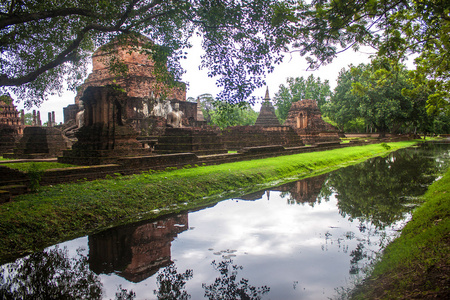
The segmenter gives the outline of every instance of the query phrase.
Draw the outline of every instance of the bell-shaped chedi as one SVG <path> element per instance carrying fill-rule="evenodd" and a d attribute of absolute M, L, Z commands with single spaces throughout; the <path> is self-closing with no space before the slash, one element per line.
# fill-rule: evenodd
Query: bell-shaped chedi
<path fill-rule="evenodd" d="M 260 112 L 257 119 L 255 123 L 255 126 L 259 126 L 272 127 L 280 126 L 280 123 L 277 117 L 276 118 L 275 110 L 270 100 L 268 88 L 267 87 L 265 97 L 261 107 Z"/>
<path fill-rule="evenodd" d="M 315 100 L 307 99 L 293 103 L 288 113 L 285 125 L 292 127 L 302 139 L 305 144 L 314 144 L 328 142 L 338 142 L 340 141 L 338 129 L 324 121 L 321 116 L 321 113 Z"/>

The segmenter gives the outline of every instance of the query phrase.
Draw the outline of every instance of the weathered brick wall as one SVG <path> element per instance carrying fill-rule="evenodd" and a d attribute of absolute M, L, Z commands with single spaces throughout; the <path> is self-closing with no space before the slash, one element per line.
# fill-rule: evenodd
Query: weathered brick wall
<path fill-rule="evenodd" d="M 14 126 L 5 124 L 0 124 L 0 156 L 4 154 L 5 153 L 12 153 L 15 146 L 16 139 L 18 138 L 18 134 L 16 129 Z"/>
<path fill-rule="evenodd" d="M 301 139 L 291 127 L 285 126 L 270 127 L 250 126 L 235 126 L 233 127 L 229 127 L 223 130 L 221 134 L 222 140 L 224 143 L 227 150 L 238 150 L 247 147 L 252 147 L 274 145 L 280 145 L 290 147 L 304 145 Z"/>
<path fill-rule="evenodd" d="M 78 105 L 74 104 L 67 105 L 69 106 L 63 108 L 63 113 L 64 123 L 67 123 L 72 120 L 75 121 L 77 112 L 79 111 L 79 109 Z"/>
<path fill-rule="evenodd" d="M 155 150 L 158 153 L 175 153 L 192 152 L 201 155 L 205 155 L 223 153 L 227 152 L 221 139 L 217 132 L 211 129 L 203 128 L 166 128 L 164 135 L 159 137 Z"/>
<path fill-rule="evenodd" d="M 61 130 L 54 127 L 29 126 L 24 129 L 24 133 L 21 139 L 16 144 L 12 154 L 4 155 L 8 158 L 44 158 L 55 157 L 62 155 L 63 151 L 69 148 L 69 143 L 63 136 Z"/>

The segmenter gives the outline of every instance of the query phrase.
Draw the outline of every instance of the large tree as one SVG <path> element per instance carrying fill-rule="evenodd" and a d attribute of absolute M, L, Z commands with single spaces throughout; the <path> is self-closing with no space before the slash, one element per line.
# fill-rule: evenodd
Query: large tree
<path fill-rule="evenodd" d="M 106 43 L 118 35 L 125 34 L 131 37 L 143 34 L 151 40 L 152 44 L 147 47 L 156 63 L 167 65 L 174 81 L 180 80 L 182 71 L 179 63 L 186 53 L 182 50 L 190 46 L 189 39 L 194 34 L 202 35 L 205 54 L 202 58 L 202 67 L 209 68 L 209 76 L 218 76 L 217 84 L 224 88 L 218 98 L 232 102 L 238 102 L 248 98 L 254 88 L 263 86 L 265 73 L 272 70 L 274 64 L 280 61 L 283 51 L 288 42 L 288 18 L 283 15 L 283 4 L 273 0 L 129 0 L 92 1 L 88 0 L 10 0 L 0 1 L 0 88 L 11 91 L 29 105 L 42 103 L 48 94 L 62 91 L 66 83 L 73 89 L 86 77 L 89 56 L 95 48 Z"/>
<path fill-rule="evenodd" d="M 413 89 L 412 81 L 409 73 L 404 66 L 388 59 L 377 59 L 368 64 L 362 64 L 347 71 L 341 71 L 336 89 L 330 101 L 324 108 L 328 116 L 342 128 L 347 124 L 359 118 L 363 119 L 365 124 L 372 126 L 382 134 L 386 132 L 398 132 L 404 130 L 414 131 L 418 128 L 425 130 L 428 119 L 426 115 L 425 102 L 428 95 L 425 91 L 413 95 L 405 91 Z"/>
<path fill-rule="evenodd" d="M 320 78 L 315 78 L 314 75 L 310 75 L 306 80 L 302 77 L 298 77 L 294 78 L 290 77 L 286 79 L 286 85 L 282 84 L 280 85 L 279 90 L 275 95 L 274 100 L 276 108 L 276 112 L 277 116 L 281 122 L 285 121 L 292 103 L 305 99 L 312 99 L 317 101 L 319 108 L 326 102 L 327 98 L 331 96 L 331 92 L 328 80 L 322 82 Z"/>
<path fill-rule="evenodd" d="M 346 132 L 363 131 L 366 125 L 364 121 L 362 126 L 357 126 L 359 120 L 361 119 L 358 111 L 357 96 L 352 91 L 352 83 L 356 81 L 359 77 L 353 72 L 351 72 L 352 65 L 350 65 L 348 69 L 342 69 L 339 73 L 336 87 L 329 102 L 322 107 L 323 112 L 332 120 L 339 129 Z"/>
<path fill-rule="evenodd" d="M 306 26 L 301 32 L 308 31 L 296 44 L 302 54 L 312 54 L 308 59 L 313 68 L 324 62 L 328 62 L 340 52 L 350 48 L 358 49 L 362 45 L 367 45 L 376 49 L 379 56 L 387 56 L 400 62 L 412 54 L 418 55 L 416 60 L 417 68 L 415 75 L 423 80 L 423 84 L 428 86 L 434 92 L 428 96 L 429 113 L 438 110 L 449 110 L 450 90 L 450 8 L 448 0 L 357 0 L 349 2 L 345 0 L 313 0 L 309 10 L 304 12 L 302 24 Z"/>

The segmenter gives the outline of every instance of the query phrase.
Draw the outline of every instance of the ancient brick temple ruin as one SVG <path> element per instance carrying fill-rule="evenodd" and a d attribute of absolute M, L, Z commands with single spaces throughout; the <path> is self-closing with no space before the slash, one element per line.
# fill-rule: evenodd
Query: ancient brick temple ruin
<path fill-rule="evenodd" d="M 63 157 L 59 157 L 58 161 L 63 163 L 84 164 L 90 165 L 95 164 L 102 164 L 115 162 L 118 157 L 138 155 L 146 154 L 146 151 L 137 139 L 138 133 L 129 123 L 127 116 L 127 112 L 132 103 L 127 96 L 127 94 L 119 89 L 115 86 L 91 86 L 86 88 L 80 101 L 83 101 L 84 110 L 78 114 L 78 120 L 82 125 L 77 131 L 76 135 L 78 140 L 73 145 L 71 150 L 65 151 Z"/>
<path fill-rule="evenodd" d="M 63 135 L 60 129 L 53 127 L 55 123 L 54 120 L 55 112 L 49 113 L 49 119 L 46 126 L 42 126 L 40 112 L 33 110 L 32 119 L 32 125 L 25 125 L 25 118 L 23 109 L 19 114 L 11 100 L 11 104 L 6 105 L 5 103 L 0 103 L 0 153 L 4 158 L 17 159 L 29 159 L 52 158 L 62 155 L 63 151 L 70 147 L 70 143 Z"/>
<path fill-rule="evenodd" d="M 98 49 L 93 55 L 93 71 L 79 89 L 74 104 L 64 108 L 65 129 L 68 136 L 72 135 L 78 140 L 73 146 L 73 152 L 66 151 L 61 161 L 82 164 L 91 164 L 113 162 L 115 157 L 126 156 L 140 156 L 151 155 L 153 149 L 159 138 L 164 136 L 168 127 L 167 120 L 176 105 L 182 113 L 180 123 L 181 127 L 200 127 L 207 122 L 197 120 L 197 103 L 187 102 L 184 84 L 179 83 L 178 87 L 168 88 L 157 82 L 154 63 L 146 52 L 142 51 L 150 40 L 142 36 L 128 43 L 121 43 L 115 41 Z M 119 59 L 126 67 L 126 75 L 118 76 L 110 72 L 109 61 Z M 189 147 L 184 150 L 193 150 Z M 173 141 L 173 134 L 170 140 Z"/>
<path fill-rule="evenodd" d="M 61 130 L 55 127 L 35 126 L 26 126 L 24 129 L 23 135 L 17 143 L 16 143 L 12 153 L 5 153 L 2 155 L 6 158 L 21 159 L 30 159 L 53 158 L 62 155 L 64 150 L 69 149 L 69 143 L 62 134 Z"/>
<path fill-rule="evenodd" d="M 288 113 L 285 125 L 289 126 L 294 129 L 296 133 L 300 136 L 305 144 L 314 144 L 328 142 L 340 142 L 339 131 L 333 126 L 322 120 L 321 113 L 315 100 L 303 100 L 293 103 Z"/>
<path fill-rule="evenodd" d="M 137 131 L 139 136 L 145 136 L 160 135 L 164 133 L 166 115 L 173 108 L 175 103 L 179 103 L 181 110 L 185 113 L 183 122 L 187 123 L 196 119 L 197 109 L 196 103 L 186 102 L 186 92 L 182 82 L 179 88 L 168 88 L 157 82 L 154 63 L 143 49 L 146 43 L 150 43 L 149 39 L 142 36 L 127 43 L 115 41 L 102 47 L 95 51 L 92 57 L 93 71 L 79 88 L 75 99 L 75 103 L 64 108 L 64 123 L 75 123 L 76 115 L 80 110 L 85 91 L 89 87 L 116 86 L 126 94 L 127 102 L 124 108 L 123 115 L 127 123 Z M 118 75 L 110 72 L 110 61 L 119 60 L 124 64 L 127 71 L 125 75 Z"/>
<path fill-rule="evenodd" d="M 157 82 L 155 74 L 155 64 L 144 50 L 151 41 L 142 36 L 123 43 L 115 41 L 98 49 L 93 55 L 93 71 L 79 89 L 74 104 L 64 108 L 65 132 L 67 137 L 75 141 L 71 151 L 65 151 L 64 156 L 59 158 L 59 162 L 88 165 L 114 163 L 125 157 L 140 157 L 158 154 L 193 153 L 200 155 L 222 154 L 230 150 L 239 150 L 254 147 L 302 147 L 305 143 L 314 144 L 322 142 L 339 141 L 336 130 L 322 121 L 315 101 L 305 99 L 304 106 L 295 104 L 285 125 L 280 125 L 267 90 L 258 118 L 254 126 L 236 126 L 221 130 L 206 125 L 197 102 L 187 102 L 184 85 L 180 83 L 177 87 L 168 88 Z M 126 67 L 126 73 L 119 76 L 110 72 L 110 61 L 120 60 Z"/>
<path fill-rule="evenodd" d="M 24 124 L 23 119 L 23 110 L 22 113 L 22 118 L 19 117 L 19 113 L 13 103 L 12 99 L 7 103 L 3 101 L 0 101 L 0 155 L 4 153 L 11 152 L 13 149 L 16 141 L 23 132 Z"/>

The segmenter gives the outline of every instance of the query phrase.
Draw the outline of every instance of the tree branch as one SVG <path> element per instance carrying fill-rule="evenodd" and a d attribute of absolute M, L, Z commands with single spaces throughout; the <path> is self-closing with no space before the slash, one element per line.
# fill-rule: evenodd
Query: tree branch
<path fill-rule="evenodd" d="M 0 86 L 19 86 L 30 82 L 35 80 L 39 76 L 49 70 L 58 66 L 59 65 L 72 60 L 76 57 L 76 52 L 73 52 L 78 48 L 85 36 L 90 30 L 94 30 L 102 32 L 113 32 L 118 31 L 123 32 L 127 32 L 127 30 L 116 26 L 112 26 L 110 27 L 97 24 L 90 24 L 81 30 L 76 39 L 75 39 L 62 52 L 51 61 L 31 72 L 25 75 L 19 77 L 13 78 L 9 78 L 7 75 L 3 74 L 0 75 Z"/>
<path fill-rule="evenodd" d="M 86 16 L 98 18 L 100 15 L 90 10 L 78 8 L 65 8 L 61 9 L 33 13 L 17 15 L 10 15 L 7 17 L 0 17 L 0 29 L 2 29 L 12 25 L 20 24 L 29 22 L 33 21 L 37 21 L 49 18 L 62 17 L 72 15 Z"/>

